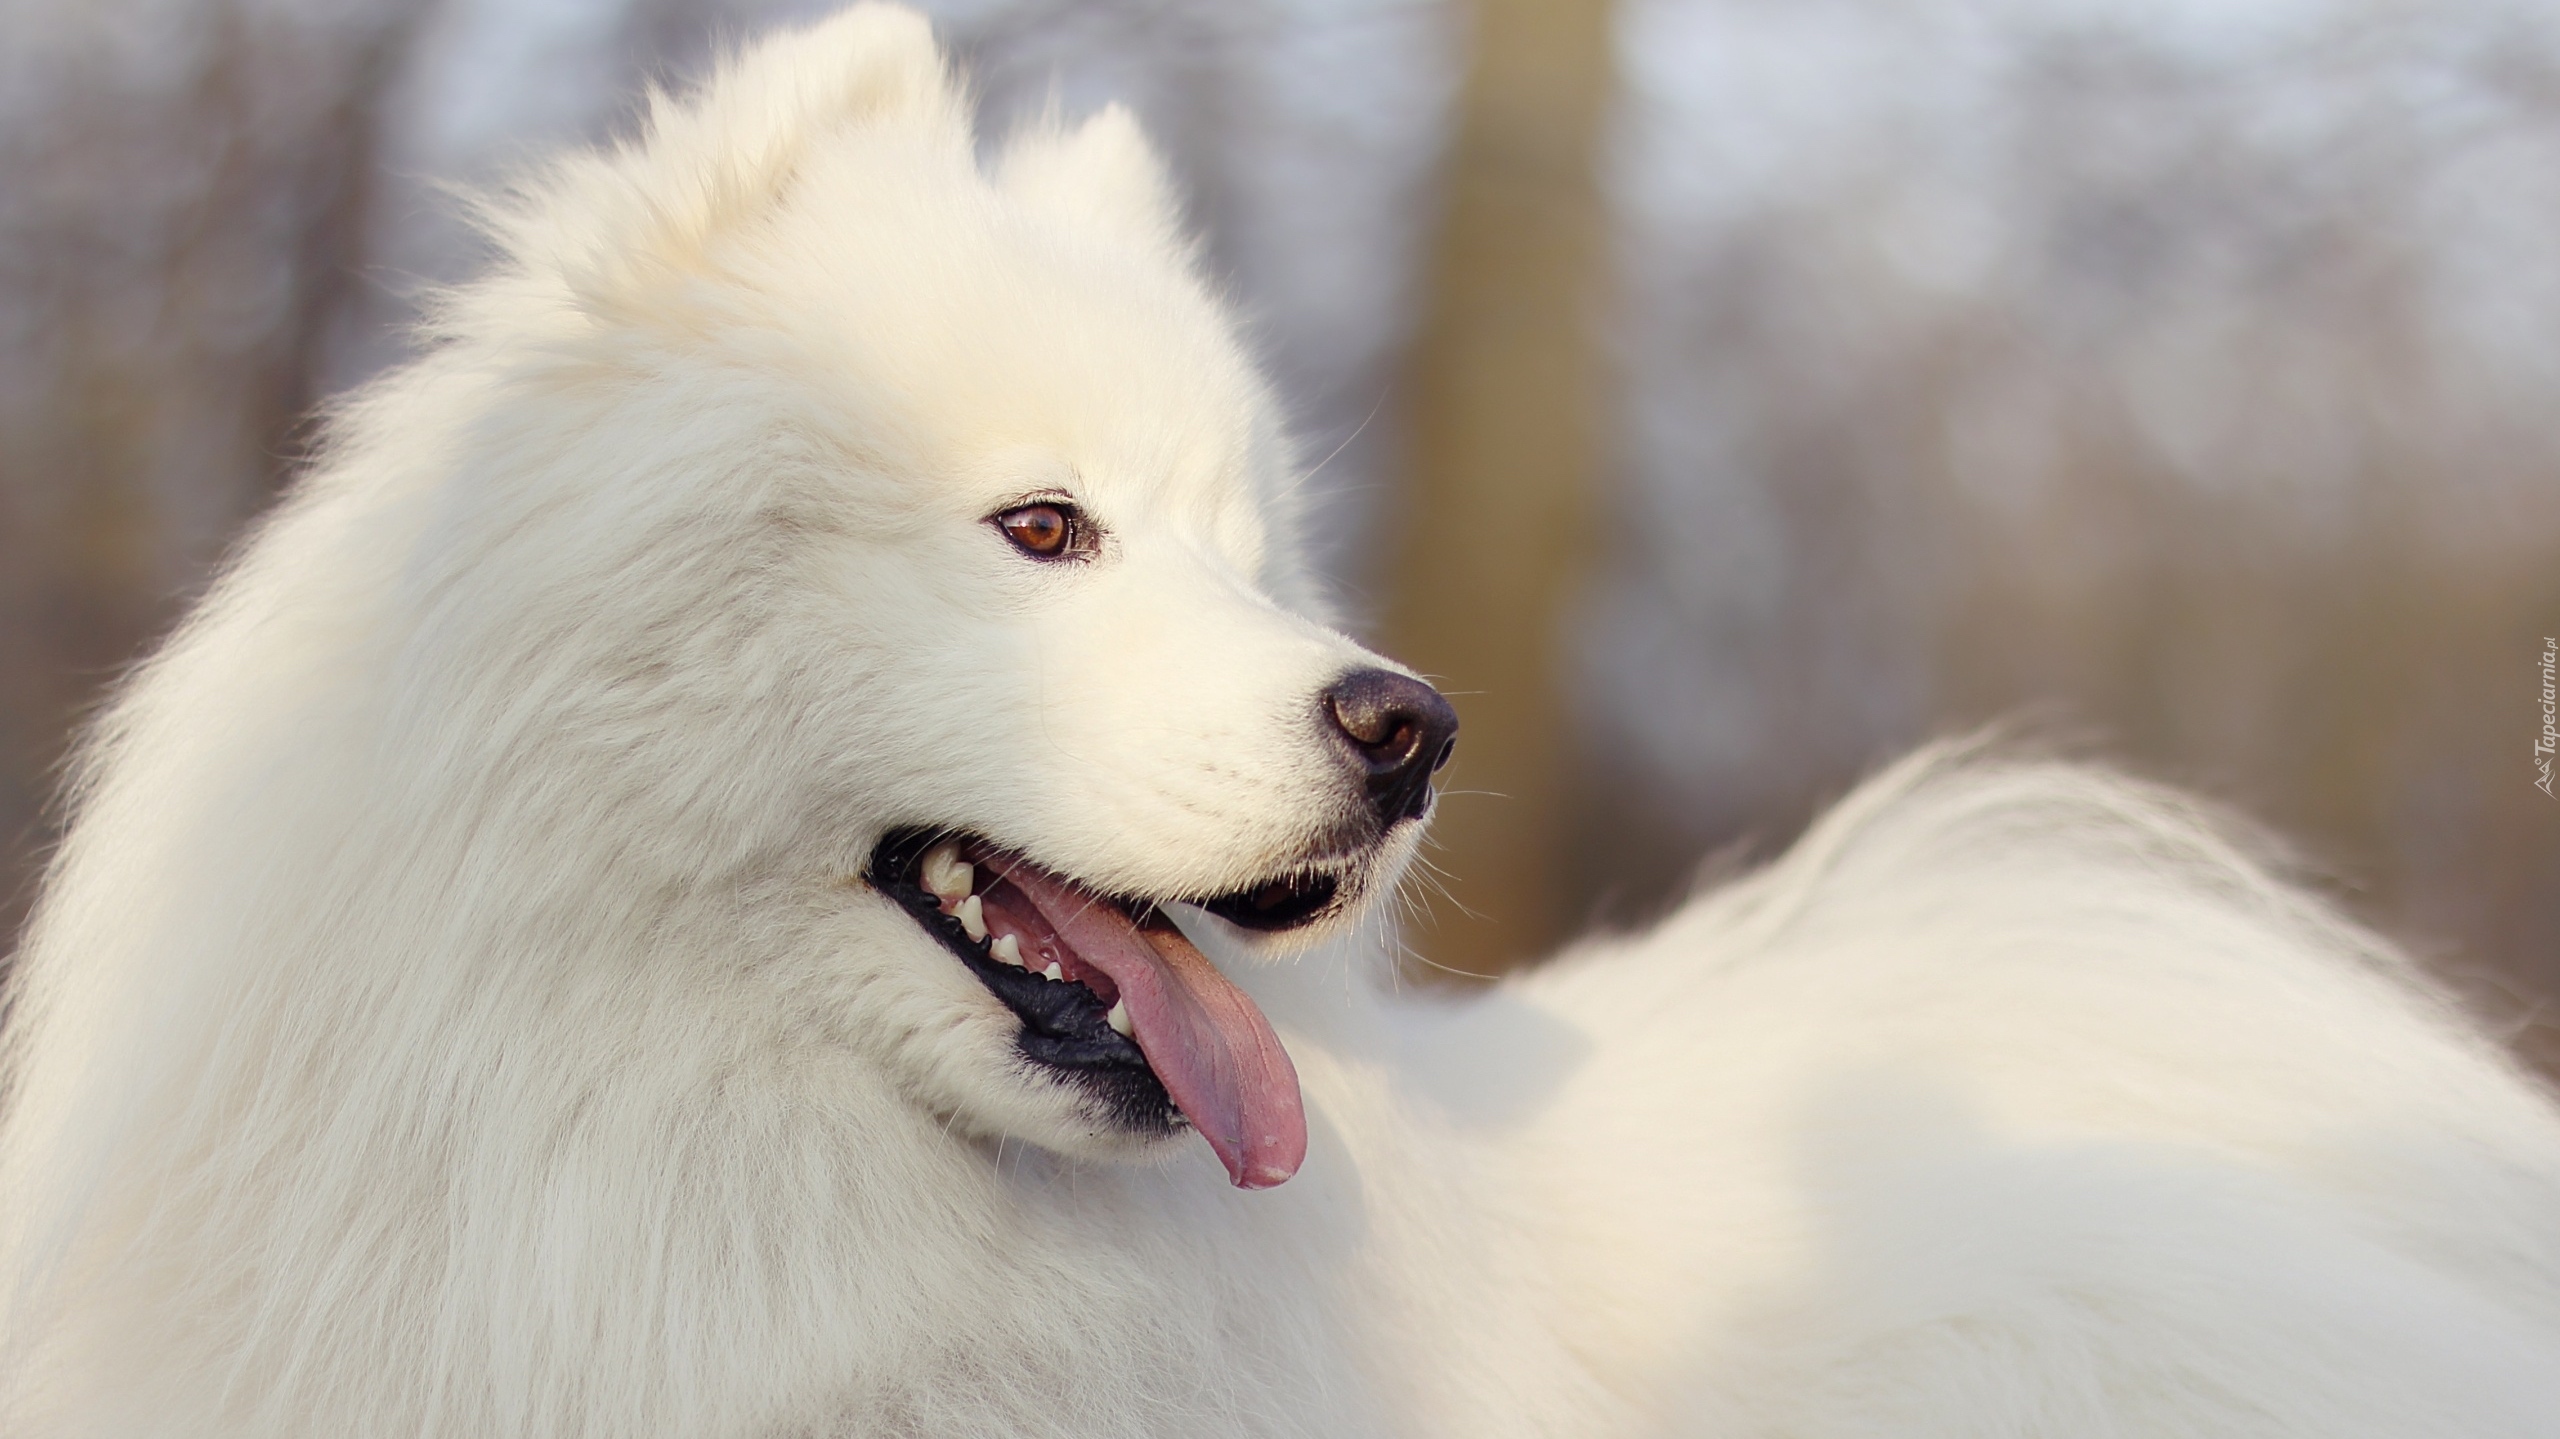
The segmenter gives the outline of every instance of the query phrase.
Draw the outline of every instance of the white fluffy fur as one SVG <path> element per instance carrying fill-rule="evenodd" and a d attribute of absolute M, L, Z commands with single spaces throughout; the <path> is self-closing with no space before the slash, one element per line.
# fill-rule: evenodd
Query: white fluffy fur
<path fill-rule="evenodd" d="M 1216 893 L 1300 854 L 1340 805 L 1309 712 L 1315 687 L 1365 653 L 1316 622 L 1284 514 L 1289 472 L 1267 395 L 1194 277 L 1166 182 L 1125 115 L 1025 137 L 986 169 L 922 22 L 872 7 L 754 49 L 622 152 L 570 160 L 492 216 L 510 260 L 450 302 L 436 346 L 342 415 L 332 450 L 97 731 L 70 830 L 17 963 L 0 1183 L 0 1431 L 19 1439 L 211 1435 L 1381 1434 L 2519 1436 L 2560 1432 L 2560 1115 L 2382 946 L 2284 884 L 2181 801 L 2083 768 L 1926 755 L 1869 784 L 1771 868 L 1469 1003 L 1419 1007 L 1379 995 L 1380 919 L 1286 958 L 1195 916 L 1189 927 L 1274 1018 L 1305 1079 L 1314 1147 L 1300 1177 L 1268 1194 L 1233 1191 L 1196 1140 L 1137 1153 L 1008 1060 L 1011 1020 L 958 964 L 851 877 L 890 823 L 968 824 L 1097 881 L 1153 893 Z M 979 521 L 1011 496 L 1067 490 L 1111 529 L 1092 565 L 1032 566 Z"/>

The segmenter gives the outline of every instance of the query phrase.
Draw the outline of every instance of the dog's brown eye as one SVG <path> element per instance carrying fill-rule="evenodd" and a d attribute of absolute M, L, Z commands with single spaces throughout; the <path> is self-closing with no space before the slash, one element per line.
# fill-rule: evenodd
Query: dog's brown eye
<path fill-rule="evenodd" d="M 1010 540 L 1027 554 L 1044 559 L 1058 558 L 1070 552 L 1075 536 L 1075 518 L 1070 508 L 1052 503 L 1025 505 L 998 515 L 995 521 Z"/>

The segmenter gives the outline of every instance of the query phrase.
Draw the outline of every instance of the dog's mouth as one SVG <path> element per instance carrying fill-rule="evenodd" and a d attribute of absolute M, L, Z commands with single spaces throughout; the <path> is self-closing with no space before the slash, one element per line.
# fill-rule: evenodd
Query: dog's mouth
<path fill-rule="evenodd" d="M 1186 1120 L 1206 1138 L 1238 1187 L 1267 1189 L 1290 1178 L 1304 1158 L 1307 1131 L 1294 1067 L 1258 1007 L 1174 927 L 1154 900 L 1108 895 L 982 838 L 941 830 L 901 829 L 882 839 L 866 877 L 958 957 L 1023 1023 L 1019 1047 L 1025 1059 L 1069 1074 L 1105 1099 L 1128 1129 L 1168 1131 Z M 1310 924 L 1339 907 L 1341 883 L 1331 872 L 1310 869 L 1202 901 L 1200 907 L 1247 928 L 1278 932 Z"/>

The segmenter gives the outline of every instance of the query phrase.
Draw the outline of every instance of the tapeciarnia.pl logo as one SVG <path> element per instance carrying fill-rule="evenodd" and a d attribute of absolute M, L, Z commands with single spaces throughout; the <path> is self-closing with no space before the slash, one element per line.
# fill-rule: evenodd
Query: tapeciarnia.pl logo
<path fill-rule="evenodd" d="M 2556 672 L 2560 672 L 2560 638 L 2545 637 L 2543 649 L 2539 658 L 2541 726 L 2534 748 L 2535 762 L 2538 774 L 2535 786 L 2548 796 L 2554 796 L 2554 751 L 2560 748 L 2560 685 L 2555 682 Z"/>

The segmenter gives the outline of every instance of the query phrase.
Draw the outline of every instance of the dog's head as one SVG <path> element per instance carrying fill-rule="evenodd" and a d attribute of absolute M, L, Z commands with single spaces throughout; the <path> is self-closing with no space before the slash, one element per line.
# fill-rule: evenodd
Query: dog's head
<path fill-rule="evenodd" d="M 1195 1126 L 1242 1186 L 1277 1184 L 1298 1166 L 1306 1139 L 1292 1067 L 1259 1010 L 1179 928 L 1217 927 L 1246 953 L 1322 931 L 1394 879 L 1412 849 L 1456 720 L 1435 690 L 1317 621 L 1287 528 L 1292 469 L 1271 399 L 1194 267 L 1167 178 L 1124 112 L 1028 132 L 987 161 L 921 20 L 868 7 L 745 54 L 695 97 L 659 103 L 640 141 L 560 166 L 492 218 L 512 264 L 451 302 L 451 344 L 428 364 L 487 412 L 469 427 L 494 478 L 464 492 L 489 551 L 473 584 L 518 601 L 478 634 L 480 671 L 525 687 L 492 702 L 549 705 L 548 743 L 573 745 L 613 803 L 590 814 L 635 882 L 726 885 L 799 1008 L 880 1064 L 917 1103 L 973 1132 L 1018 1137 L 1071 1153 L 1132 1152 Z M 823 952 L 776 955 L 774 934 Z"/>

